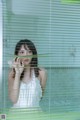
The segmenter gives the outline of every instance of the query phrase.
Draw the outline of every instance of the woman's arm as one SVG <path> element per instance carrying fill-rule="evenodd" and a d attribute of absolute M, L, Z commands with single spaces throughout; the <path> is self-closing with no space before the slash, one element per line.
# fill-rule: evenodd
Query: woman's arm
<path fill-rule="evenodd" d="M 16 59 L 16 61 L 14 61 L 12 66 L 12 71 L 9 73 L 9 77 L 8 77 L 8 91 L 9 91 L 9 96 L 12 102 L 14 103 L 16 103 L 18 99 L 19 96 L 19 87 L 20 87 L 20 77 L 22 73 L 24 68 L 23 62 L 22 64 L 20 63 L 20 59 L 18 58 Z M 15 70 L 15 73 L 14 73 L 13 68 Z M 14 75 L 15 74 L 15 75 Z M 13 77 L 14 76 L 14 77 Z"/>
<path fill-rule="evenodd" d="M 45 88 L 46 84 L 47 76 L 47 71 L 45 69 L 41 68 L 39 72 L 40 80 L 42 91 L 42 95 L 44 95 Z"/>
<path fill-rule="evenodd" d="M 18 99 L 19 93 L 20 79 L 20 74 L 18 73 L 15 74 L 15 78 L 13 78 L 13 72 L 12 70 L 9 74 L 8 79 L 8 91 L 9 97 L 13 103 L 16 103 Z"/>

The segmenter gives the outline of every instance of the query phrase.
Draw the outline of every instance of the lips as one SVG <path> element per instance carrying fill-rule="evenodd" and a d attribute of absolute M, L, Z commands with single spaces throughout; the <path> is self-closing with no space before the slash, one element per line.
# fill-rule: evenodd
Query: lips
<path fill-rule="evenodd" d="M 28 62 L 29 60 L 30 59 L 25 59 L 24 62 Z"/>

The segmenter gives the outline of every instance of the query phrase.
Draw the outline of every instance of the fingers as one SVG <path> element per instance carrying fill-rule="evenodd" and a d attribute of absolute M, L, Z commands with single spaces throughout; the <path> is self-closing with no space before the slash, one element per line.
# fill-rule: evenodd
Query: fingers
<path fill-rule="evenodd" d="M 24 65 L 23 60 L 21 66 L 24 67 Z"/>
<path fill-rule="evenodd" d="M 18 65 L 16 66 L 22 67 L 23 66 L 24 68 L 24 64 L 21 58 L 15 58 L 13 64 Z"/>
<path fill-rule="evenodd" d="M 12 64 L 13 62 L 12 67 L 14 68 L 18 67 L 19 63 L 19 59 L 18 58 L 14 58 Z"/>
<path fill-rule="evenodd" d="M 15 58 L 14 58 L 12 63 L 12 67 L 18 67 L 16 68 L 23 67 L 24 67 L 24 64 L 21 58 L 17 57 Z"/>
<path fill-rule="evenodd" d="M 19 72 L 21 74 L 23 72 L 24 68 L 24 64 L 21 58 L 17 57 L 15 59 L 14 57 L 12 64 L 12 68 L 14 68 L 16 72 Z"/>
<path fill-rule="evenodd" d="M 13 59 L 13 63 L 18 63 L 19 62 L 19 58 L 17 57 Z"/>

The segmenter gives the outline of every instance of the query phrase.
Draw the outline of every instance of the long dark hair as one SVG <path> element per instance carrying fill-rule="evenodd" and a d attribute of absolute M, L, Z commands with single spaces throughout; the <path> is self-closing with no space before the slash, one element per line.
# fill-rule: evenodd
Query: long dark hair
<path fill-rule="evenodd" d="M 18 55 L 18 53 L 22 45 L 24 45 L 24 47 L 25 49 L 27 44 L 28 48 L 32 51 L 33 56 L 34 56 L 36 57 L 32 57 L 32 59 L 30 65 L 31 68 L 34 68 L 35 76 L 38 77 L 39 76 L 39 72 L 38 63 L 37 51 L 34 44 L 33 43 L 33 42 L 27 39 L 22 39 L 24 40 L 21 40 L 16 44 L 14 54 L 17 55 Z M 20 78 L 22 79 L 24 75 L 24 71 L 23 71 Z"/>

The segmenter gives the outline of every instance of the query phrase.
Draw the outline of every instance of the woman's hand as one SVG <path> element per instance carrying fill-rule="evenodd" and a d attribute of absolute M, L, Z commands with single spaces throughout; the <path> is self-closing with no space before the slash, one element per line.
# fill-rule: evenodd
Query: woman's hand
<path fill-rule="evenodd" d="M 24 65 L 22 61 L 21 62 L 20 58 L 15 58 L 15 60 L 13 62 L 12 67 L 15 69 L 16 73 L 17 73 L 21 75 L 21 73 L 22 73 L 24 69 Z"/>

